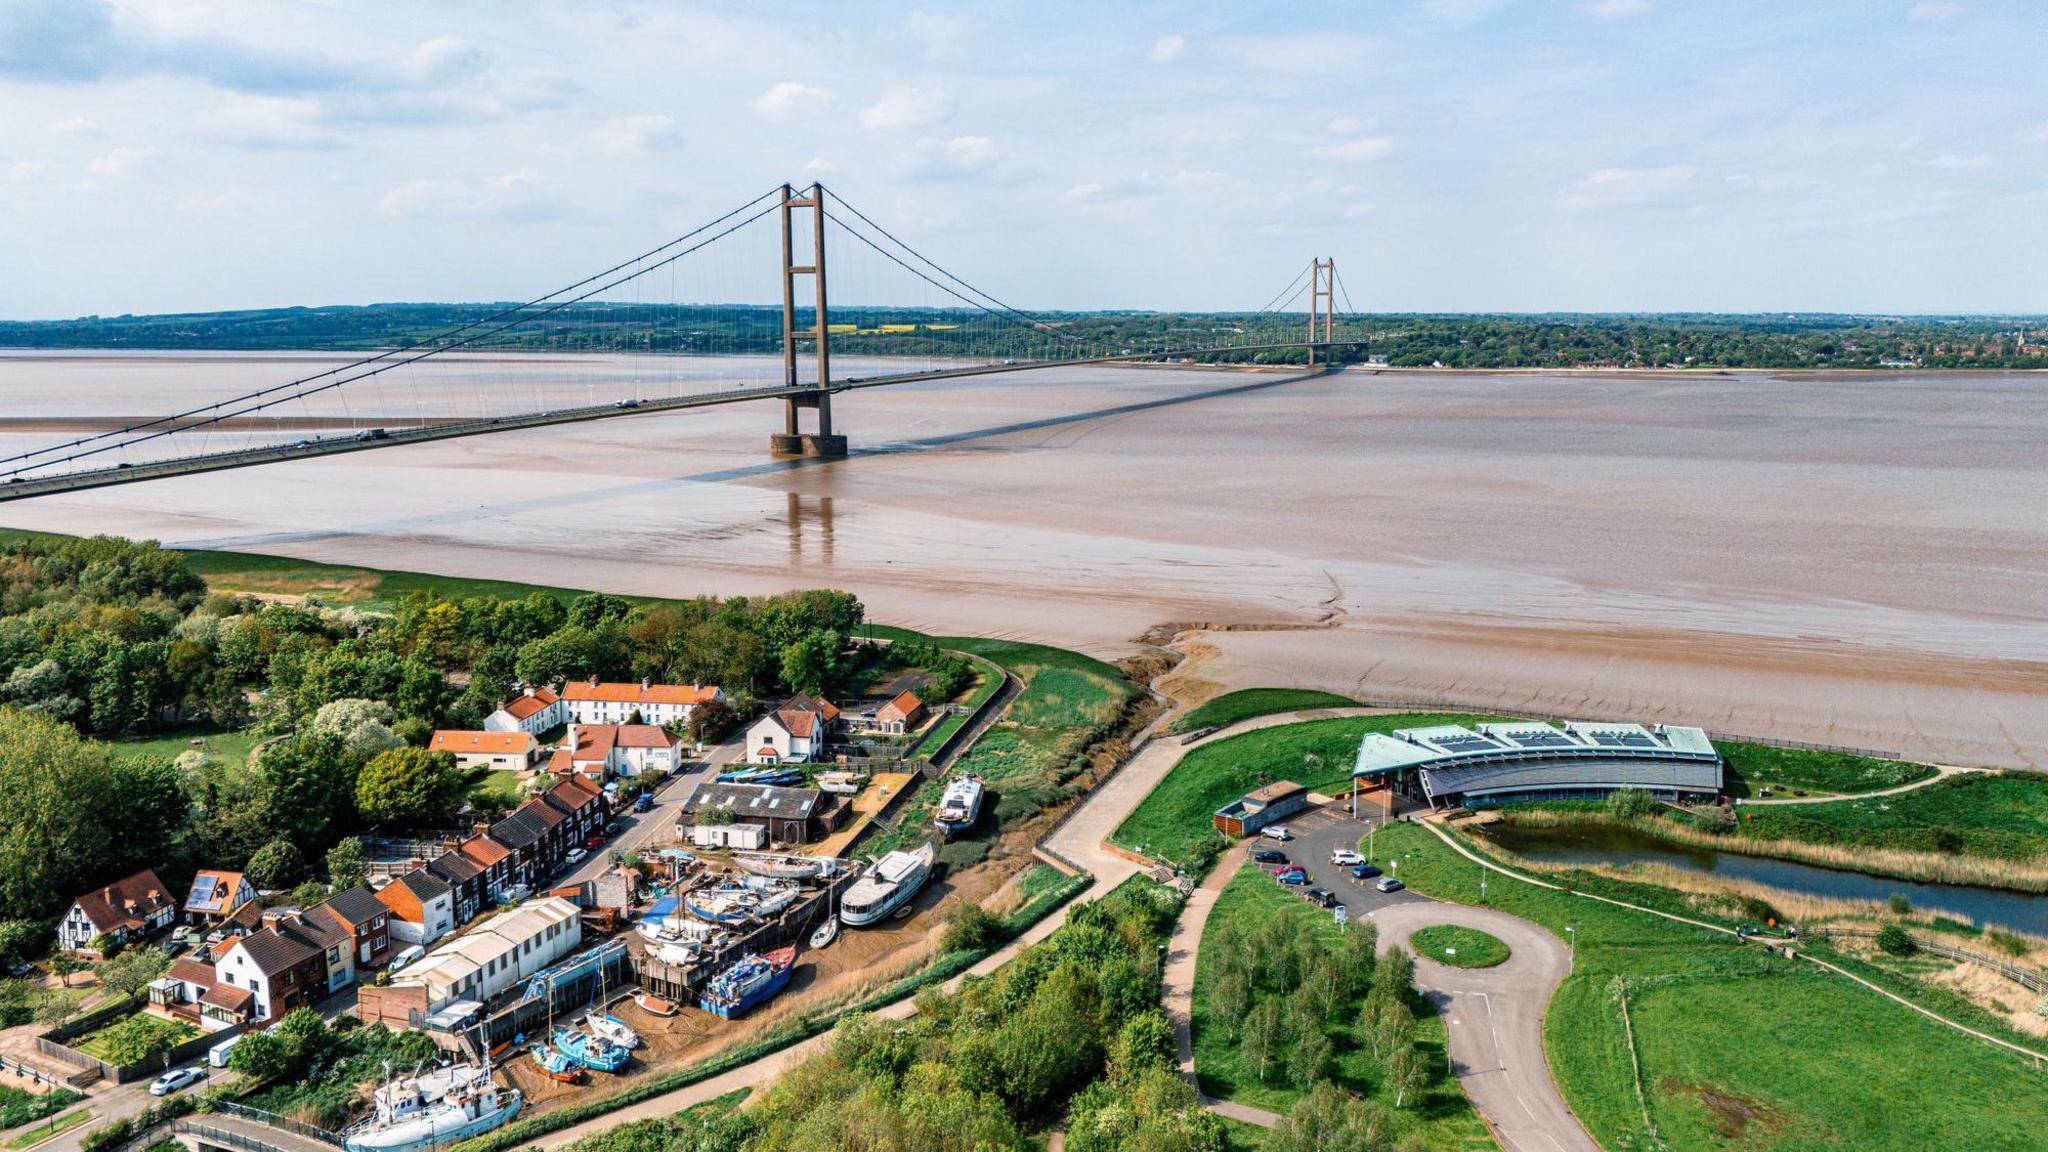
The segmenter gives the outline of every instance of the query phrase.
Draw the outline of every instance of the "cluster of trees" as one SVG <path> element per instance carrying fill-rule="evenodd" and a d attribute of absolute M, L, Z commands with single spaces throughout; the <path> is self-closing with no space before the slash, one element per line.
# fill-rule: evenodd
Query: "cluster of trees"
<path fill-rule="evenodd" d="M 1261 1080 L 1287 1083 L 1304 1093 L 1276 1138 L 1273 1152 L 1380 1152 L 1402 1148 L 1393 1111 L 1408 1106 L 1429 1082 L 1428 1064 L 1418 1045 L 1413 958 L 1399 945 L 1378 952 L 1377 926 L 1358 920 L 1347 922 L 1333 946 L 1319 923 L 1295 917 L 1272 916 L 1247 929 L 1230 922 L 1219 925 L 1202 950 L 1214 965 L 1209 1007 L 1248 1069 Z M 1375 1087 L 1392 1106 L 1354 1097 L 1335 1081 L 1340 1044 L 1359 1044 L 1376 1067 Z"/>
<path fill-rule="evenodd" d="M 314 1009 L 301 1007 L 290 1012 L 268 1029 L 245 1034 L 230 1056 L 230 1068 L 270 1084 L 252 1103 L 268 1110 L 304 1116 L 314 1123 L 338 1129 L 360 1113 L 360 1085 L 387 1076 L 389 1070 L 406 1070 L 443 1058 L 430 1037 L 422 1031 L 392 1031 L 380 1025 L 366 1026 L 356 1017 L 342 1014 L 329 1026 Z"/>
<path fill-rule="evenodd" d="M 1339 358 L 1384 355 L 1397 366 L 1536 367 L 1685 365 L 1727 367 L 1874 367 L 1884 360 L 1910 359 L 1935 367 L 2048 368 L 2048 324 L 2039 317 L 1802 315 L 1670 313 L 1662 314 L 1339 314 L 1335 337 L 1371 341 L 1365 349 L 1339 351 Z M 917 323 L 915 330 L 874 332 L 841 338 L 866 354 L 912 356 L 963 354 L 1026 358 L 1073 354 L 1076 349 L 1161 350 L 1299 339 L 1306 333 L 1306 312 L 1248 313 L 1083 312 L 1039 314 L 1047 328 L 987 326 L 978 310 L 853 309 L 834 318 L 871 330 L 884 323 Z M 0 346 L 123 348 L 360 349 L 410 346 L 442 330 L 479 321 L 498 306 L 459 304 L 383 304 L 360 307 L 294 308 L 166 316 L 89 317 L 59 321 L 0 322 Z M 624 312 L 609 304 L 571 308 L 508 330 L 494 341 L 499 346 L 533 350 L 780 351 L 781 315 L 774 307 L 647 305 Z M 1259 353 L 1264 360 L 1302 362 L 1305 351 Z M 605 313 L 594 324 L 589 309 Z"/>

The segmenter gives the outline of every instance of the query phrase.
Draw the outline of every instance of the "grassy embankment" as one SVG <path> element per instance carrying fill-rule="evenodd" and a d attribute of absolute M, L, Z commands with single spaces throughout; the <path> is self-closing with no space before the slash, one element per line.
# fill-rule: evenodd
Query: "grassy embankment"
<path fill-rule="evenodd" d="M 1811 795 L 1850 795 L 1891 788 L 1931 778 L 1938 773 L 1933 767 L 1906 761 L 1874 758 L 1845 753 L 1784 748 L 1733 741 L 1718 742 L 1728 771 L 1727 787 L 1732 796 L 1747 798 L 1768 786 L 1775 795 L 1801 790 Z"/>
<path fill-rule="evenodd" d="M 1409 944 L 1417 954 L 1450 966 L 1465 968 L 1485 968 L 1498 966 L 1510 959 L 1511 951 L 1506 943 L 1486 932 L 1458 925 L 1435 925 L 1410 934 Z"/>
<path fill-rule="evenodd" d="M 618 1152 L 622 1149 L 667 1149 L 694 1146 L 689 1142 L 704 1130 L 740 1107 L 753 1092 L 753 1088 L 742 1088 L 681 1111 L 672 1116 L 631 1122 L 597 1135 L 586 1137 L 567 1146 L 564 1152 Z"/>
<path fill-rule="evenodd" d="M 1203 873 L 1224 847 L 1222 838 L 1210 824 L 1214 811 L 1246 792 L 1273 781 L 1290 780 L 1324 792 L 1347 787 L 1359 742 L 1366 732 L 1488 719 L 1454 714 L 1402 713 L 1318 720 L 1238 734 L 1191 749 L 1112 835 L 1114 844 L 1164 859 L 1195 874 Z"/>
<path fill-rule="evenodd" d="M 2018 1148 L 2031 1146 L 2048 1120 L 2048 1097 L 2027 1061 L 1928 1020 L 1837 976 L 1703 929 L 1495 876 L 1486 903 L 1543 925 L 1560 936 L 1576 928 L 1576 967 L 1553 998 L 1545 1023 L 1545 1042 L 1559 1087 L 1598 1141 L 1609 1148 L 1790 1150 L 1825 1146 L 1884 1152 L 1934 1148 Z M 1402 857 L 1401 877 L 1417 890 L 1441 898 L 1478 904 L 1478 869 L 1421 828 L 1401 824 L 1380 834 L 1379 847 Z M 1579 875 L 1579 887 L 1698 914 L 1680 894 Z M 1623 1018 L 1625 1003 L 1641 1068 L 1640 1103 Z M 1645 1108 L 1656 1134 L 1644 1130 Z"/>
<path fill-rule="evenodd" d="M 1176 733 L 1226 727 L 1255 717 L 1315 708 L 1357 707 L 1357 702 L 1340 694 L 1302 689 L 1253 688 L 1231 692 L 1207 701 L 1177 718 L 1169 728 Z"/>
<path fill-rule="evenodd" d="M 1963 774 L 1900 794 L 1806 805 L 1738 807 L 1739 822 L 1729 827 L 1710 814 L 1686 815 L 1668 811 L 1622 820 L 1595 804 L 1553 804 L 1503 808 L 1509 821 L 1526 825 L 1619 824 L 1662 840 L 1702 848 L 1795 860 L 1826 867 L 1898 878 L 2048 892 L 2048 777 L 2030 772 Z"/>
<path fill-rule="evenodd" d="M 1080 788 L 1074 781 L 1090 764 L 1090 748 L 1113 732 L 1139 691 L 1114 665 L 1069 651 L 1019 642 L 962 637 L 932 637 L 939 646 L 1002 666 L 1020 679 L 1023 688 L 1005 712 L 954 764 L 954 771 L 976 773 L 988 784 L 981 819 L 973 830 L 945 847 L 941 857 L 957 867 L 983 860 L 1003 828 L 1076 796 Z M 933 835 L 930 819 L 944 783 L 931 780 L 897 809 L 897 826 L 861 843 L 861 853 L 880 852 L 917 843 Z M 912 635 L 898 630 L 876 628 L 876 634 Z"/>
<path fill-rule="evenodd" d="M 91 1108 L 82 1108 L 62 1114 L 34 1127 L 24 1129 L 8 1140 L 5 1146 L 10 1149 L 26 1149 L 43 1142 L 61 1133 L 80 1126 L 92 1120 L 93 1112 Z"/>
<path fill-rule="evenodd" d="M 1417 997 L 1417 1041 L 1430 1075 L 1420 1095 L 1411 1095 L 1397 1111 L 1383 1070 L 1365 1045 L 1361 1017 L 1362 994 L 1343 1001 L 1333 1016 L 1339 1023 L 1327 1031 L 1335 1046 L 1330 1078 L 1341 1088 L 1362 1094 L 1399 1117 L 1400 1133 L 1419 1135 L 1428 1149 L 1483 1149 L 1495 1147 L 1484 1126 L 1445 1067 L 1443 1019 Z M 1264 1079 L 1214 1009 L 1218 965 L 1212 950 L 1198 951 L 1191 1023 L 1195 1060 L 1203 1091 L 1218 1098 L 1285 1113 L 1304 1093 L 1277 1070 Z M 1246 940 L 1259 933 L 1276 931 L 1275 922 L 1292 930 L 1305 925 L 1334 953 L 1342 935 L 1330 914 L 1302 900 L 1295 891 L 1277 885 L 1257 865 L 1245 864 L 1220 894 L 1204 928 L 1204 940 L 1212 944 L 1220 938 Z M 1271 1062 L 1276 1069 L 1286 1064 L 1284 1052 Z"/>

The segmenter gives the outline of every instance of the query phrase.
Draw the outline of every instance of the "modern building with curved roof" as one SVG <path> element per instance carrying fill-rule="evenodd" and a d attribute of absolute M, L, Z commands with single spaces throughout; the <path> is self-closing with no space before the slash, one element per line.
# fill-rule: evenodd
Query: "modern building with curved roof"
<path fill-rule="evenodd" d="M 1622 788 L 1638 788 L 1664 800 L 1713 799 L 1722 791 L 1723 760 L 1701 728 L 1683 726 L 1572 722 L 1559 727 L 1537 721 L 1435 726 L 1364 735 L 1352 773 L 1357 786 L 1390 786 L 1396 791 L 1427 801 L 1432 806 L 1477 806 L 1527 800 L 1600 798 Z"/>

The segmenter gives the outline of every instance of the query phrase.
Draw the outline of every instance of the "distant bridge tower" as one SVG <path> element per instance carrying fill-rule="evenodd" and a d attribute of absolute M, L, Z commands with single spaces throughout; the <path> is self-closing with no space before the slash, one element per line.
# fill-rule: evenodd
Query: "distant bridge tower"
<path fill-rule="evenodd" d="M 835 458 L 847 456 L 847 437 L 833 432 L 831 412 L 828 296 L 827 291 L 825 189 L 816 182 L 800 195 L 787 183 L 781 187 L 783 314 L 783 349 L 785 386 L 798 389 L 796 307 L 797 276 L 810 275 L 815 283 L 815 326 L 813 334 L 816 374 L 815 389 L 785 399 L 785 430 L 771 436 L 771 451 L 780 456 Z M 812 211 L 812 256 L 809 264 L 795 264 L 793 213 L 800 208 Z M 800 433 L 798 409 L 810 408 L 816 412 L 817 432 Z"/>
<path fill-rule="evenodd" d="M 1326 367 L 1328 356 L 1327 347 L 1333 340 L 1333 318 L 1335 298 L 1335 258 L 1321 259 L 1312 260 L 1311 299 L 1308 352 L 1308 367 L 1316 368 L 1318 347 L 1324 348 Z"/>

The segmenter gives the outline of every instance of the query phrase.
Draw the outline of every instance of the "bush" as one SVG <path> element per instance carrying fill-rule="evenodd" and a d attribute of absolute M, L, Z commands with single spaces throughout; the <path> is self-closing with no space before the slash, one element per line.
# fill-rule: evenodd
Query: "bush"
<path fill-rule="evenodd" d="M 81 1093 L 61 1088 L 38 1096 L 10 1086 L 0 1086 L 0 1129 L 9 1129 L 46 1119 L 74 1103 L 85 1098 Z"/>
<path fill-rule="evenodd" d="M 1876 943 L 1879 949 L 1891 955 L 1902 957 L 1912 955 L 1917 949 L 1917 944 L 1907 931 L 1895 922 L 1882 927 L 1877 934 Z"/>
<path fill-rule="evenodd" d="M 303 857 L 298 847 L 290 839 L 279 837 L 264 845 L 248 862 L 244 870 L 251 882 L 263 889 L 280 889 L 289 887 L 299 880 L 304 870 Z"/>
<path fill-rule="evenodd" d="M 1609 815 L 1621 820 L 1634 820 L 1649 816 L 1657 809 L 1657 802 L 1648 792 L 1637 788 L 1623 788 L 1615 791 L 1607 798 L 1606 805 Z"/>
<path fill-rule="evenodd" d="M 999 939 L 1003 930 L 1003 921 L 977 902 L 964 900 L 955 904 L 948 915 L 940 946 L 942 953 L 986 948 Z"/>

